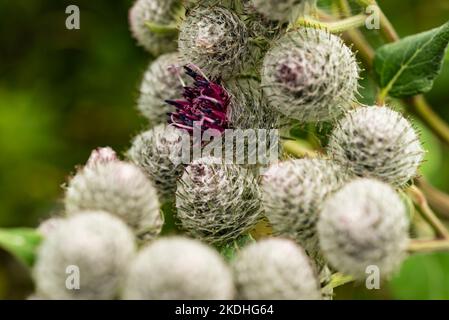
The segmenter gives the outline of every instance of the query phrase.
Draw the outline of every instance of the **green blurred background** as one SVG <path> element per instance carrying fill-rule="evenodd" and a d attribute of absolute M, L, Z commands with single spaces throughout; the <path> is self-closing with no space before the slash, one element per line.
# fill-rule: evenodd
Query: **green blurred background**
<path fill-rule="evenodd" d="M 127 14 L 132 0 L 86 0 L 80 1 L 28 0 L 0 1 L 0 227 L 35 226 L 44 218 L 60 211 L 61 187 L 76 165 L 81 164 L 86 160 L 92 148 L 109 145 L 118 151 L 126 150 L 131 137 L 147 125 L 134 108 L 140 78 L 151 57 L 136 45 L 128 30 Z M 449 299 L 449 254 L 441 254 L 414 256 L 406 262 L 400 274 L 381 290 L 370 291 L 351 284 L 338 290 L 339 298 L 384 298 Z M 401 36 L 418 32 L 438 26 L 449 20 L 449 0 L 380 0 L 378 2 L 393 22 Z M 0 298 L 24 298 L 32 289 L 28 270 L 10 257 L 7 253 L 0 251 Z M 424 129 L 423 140 L 429 152 L 423 172 L 435 185 L 449 192 L 449 150 Z M 436 110 L 449 122 L 449 54 L 447 62 L 428 99 Z M 81 30 L 67 30 L 65 26 L 65 8 L 72 3 L 78 5 L 81 11 Z M 370 102 L 370 81 L 363 81 L 367 94 L 366 102 Z"/>

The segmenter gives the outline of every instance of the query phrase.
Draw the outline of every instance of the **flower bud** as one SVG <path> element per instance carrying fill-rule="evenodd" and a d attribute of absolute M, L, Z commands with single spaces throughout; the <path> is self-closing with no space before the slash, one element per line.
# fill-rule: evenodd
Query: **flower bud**
<path fill-rule="evenodd" d="M 409 238 L 408 233 L 409 224 L 404 203 L 394 189 L 385 183 L 370 179 L 358 179 L 346 185 L 339 191 L 330 197 L 325 203 L 318 222 L 318 229 L 320 244 L 325 256 L 331 265 L 339 271 L 362 280 L 367 276 L 366 271 L 368 267 L 373 266 L 379 269 L 381 277 L 387 277 L 394 272 L 404 259 Z"/>
<path fill-rule="evenodd" d="M 234 287 L 230 270 L 217 252 L 198 241 L 180 237 L 162 238 L 153 242 L 141 251 L 131 265 L 124 292 L 124 299 L 161 300 L 200 300 L 232 299 L 234 294 Z"/>
<path fill-rule="evenodd" d="M 183 140 L 182 133 L 179 129 L 169 125 L 161 124 L 139 135 L 133 141 L 132 146 L 128 152 L 129 158 L 136 164 L 141 167 L 154 183 L 160 199 L 164 201 L 173 198 L 176 188 L 176 183 L 183 171 L 184 166 L 180 163 L 182 155 L 183 142 L 188 143 L 187 147 L 190 147 L 190 136 L 186 133 L 188 138 Z"/>
<path fill-rule="evenodd" d="M 351 106 L 357 91 L 359 69 L 354 55 L 339 37 L 322 30 L 309 28 L 302 28 L 290 32 L 277 41 L 265 56 L 262 69 L 262 86 L 272 108 L 291 118 L 304 122 L 328 121 L 333 119 Z"/>
<path fill-rule="evenodd" d="M 44 236 L 48 236 L 49 235 L 61 225 L 61 223 L 65 221 L 64 218 L 60 217 L 53 217 L 48 219 L 41 222 L 36 230 Z"/>
<path fill-rule="evenodd" d="M 268 105 L 259 82 L 253 79 L 233 79 L 226 82 L 224 85 L 228 91 L 231 98 L 230 106 L 228 110 L 228 117 L 231 127 L 238 129 L 274 129 L 279 128 L 281 120 L 281 114 L 273 109 Z"/>
<path fill-rule="evenodd" d="M 234 277 L 236 282 L 239 298 L 253 300 L 270 300 L 274 299 L 278 300 L 289 299 L 287 300 L 321 299 L 318 280 L 310 260 L 302 249 L 290 240 L 271 238 L 250 245 L 244 248 L 238 254 L 233 262 Z"/>
<path fill-rule="evenodd" d="M 102 164 L 113 161 L 118 161 L 118 158 L 115 151 L 112 148 L 108 147 L 101 147 L 103 148 L 98 148 L 92 151 L 90 156 L 86 164 L 88 166 L 92 166 L 100 164 Z"/>
<path fill-rule="evenodd" d="M 179 5 L 177 0 L 136 0 L 129 12 L 129 21 L 130 27 L 133 37 L 137 40 L 138 44 L 154 55 L 158 55 L 164 52 L 169 52 L 176 49 L 176 40 L 172 35 L 158 34 L 151 31 L 147 24 L 148 23 L 152 23 L 160 25 L 172 25 L 176 19 L 176 11 Z"/>
<path fill-rule="evenodd" d="M 423 159 L 424 153 L 417 134 L 412 126 L 401 114 L 386 107 L 371 106 L 373 107 L 361 107 L 350 112 L 343 118 L 339 122 L 329 139 L 328 152 L 336 162 L 348 167 L 349 171 L 358 176 L 376 178 L 382 181 L 398 186 L 404 185 L 417 174 L 417 170 Z"/>
<path fill-rule="evenodd" d="M 196 160 L 187 168 L 177 186 L 176 197 L 177 214 L 183 229 L 191 236 L 210 243 L 222 243 L 235 239 L 242 234 L 250 230 L 260 220 L 262 213 L 260 198 L 260 192 L 257 182 L 252 173 L 235 164 L 221 164 L 221 159 L 208 157 Z"/>
<path fill-rule="evenodd" d="M 262 185 L 265 213 L 272 226 L 274 233 L 296 240 L 312 257 L 318 258 L 318 240 L 316 233 L 316 223 L 324 200 L 344 184 L 347 178 L 345 172 L 337 165 L 330 160 L 318 159 L 301 159 L 297 160 L 291 160 L 272 165 L 265 174 Z"/>
<path fill-rule="evenodd" d="M 160 231 L 162 227 L 163 221 L 159 208 L 159 202 L 156 191 L 152 183 L 141 169 L 132 164 L 119 161 L 114 161 L 94 166 L 87 166 L 77 172 L 77 174 L 69 181 L 65 195 L 65 206 L 67 214 L 74 214 L 84 210 L 103 210 L 122 218 L 135 232 L 138 237 L 142 239 L 147 239 L 156 236 Z"/>
<path fill-rule="evenodd" d="M 209 76 L 213 78 L 228 78 L 239 72 L 243 67 L 248 54 L 248 49 L 247 45 L 248 37 L 248 32 L 245 25 L 236 14 L 222 7 L 214 6 L 216 7 L 198 7 L 192 10 L 187 16 L 180 29 L 179 40 L 179 50 L 186 64 L 192 63 L 200 68 Z"/>
<path fill-rule="evenodd" d="M 36 283 L 37 295 L 51 299 L 112 299 L 116 297 L 126 274 L 126 270 L 129 260 L 134 256 L 134 239 L 132 233 L 124 223 L 117 218 L 104 212 L 90 211 L 71 217 L 64 221 L 46 237 L 38 251 L 37 261 L 34 270 L 34 276 Z"/>
<path fill-rule="evenodd" d="M 179 57 L 178 53 L 168 53 L 160 56 L 149 65 L 143 77 L 140 87 L 140 95 L 138 101 L 138 109 L 150 122 L 150 124 L 155 125 L 162 123 L 167 123 L 168 117 L 168 113 L 175 111 L 175 109 L 164 101 L 177 98 L 182 89 L 182 81 L 188 82 L 183 68 L 179 66 Z"/>

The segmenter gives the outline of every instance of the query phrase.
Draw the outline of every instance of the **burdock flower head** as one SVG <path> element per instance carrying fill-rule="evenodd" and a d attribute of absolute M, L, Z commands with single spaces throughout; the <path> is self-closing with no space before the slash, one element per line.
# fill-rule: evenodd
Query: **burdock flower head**
<path fill-rule="evenodd" d="M 169 118 L 168 122 L 174 124 L 176 127 L 187 130 L 193 134 L 194 122 L 199 122 L 198 124 L 202 133 L 208 129 L 215 129 L 222 133 L 228 126 L 227 110 L 230 103 L 230 97 L 226 90 L 217 82 L 211 81 L 202 74 L 193 70 L 190 66 L 185 66 L 186 73 L 195 80 L 191 86 L 183 86 L 183 99 L 173 100 L 166 100 L 166 102 L 172 105 L 176 108 L 175 112 L 169 113 Z"/>

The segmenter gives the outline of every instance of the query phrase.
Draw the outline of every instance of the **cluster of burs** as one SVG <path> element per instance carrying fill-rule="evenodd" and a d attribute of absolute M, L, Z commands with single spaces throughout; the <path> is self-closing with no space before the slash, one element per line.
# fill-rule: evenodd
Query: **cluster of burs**
<path fill-rule="evenodd" d="M 314 3 L 306 0 L 190 1 L 179 4 L 177 0 L 137 0 L 129 12 L 130 28 L 138 43 L 157 58 L 150 64 L 142 80 L 137 108 L 149 120 L 150 129 L 135 137 L 123 161 L 108 147 L 93 151 L 87 163 L 70 178 L 65 189 L 65 216 L 46 221 L 39 228 L 45 237 L 39 251 L 34 273 L 37 297 L 56 299 L 330 299 L 333 294 L 330 279 L 336 271 L 364 282 L 367 266 L 376 266 L 384 280 L 397 270 L 406 255 L 409 239 L 409 215 L 400 192 L 416 175 L 424 153 L 415 129 L 400 113 L 386 106 L 363 106 L 357 103 L 359 67 L 354 54 L 339 36 L 311 27 L 291 27 L 290 21 Z M 203 85 L 209 80 L 221 85 L 231 97 L 226 120 L 227 128 L 279 128 L 292 120 L 301 124 L 332 124 L 320 157 L 292 159 L 281 153 L 281 158 L 259 175 L 243 165 L 218 163 L 210 157 L 198 158 L 187 164 L 171 161 L 183 149 L 179 126 L 167 125 L 167 113 L 176 112 L 175 107 L 163 101 L 180 98 L 189 80 L 183 65 L 193 65 L 204 78 L 195 80 Z M 164 221 L 160 206 L 165 203 L 173 203 L 174 213 L 181 235 L 160 236 Z M 217 249 L 251 233 L 254 239 L 237 248 L 230 259 L 226 259 Z M 68 265 L 79 267 L 79 288 L 73 290 L 66 287 Z M 201 115 L 213 124 L 213 112 Z M 210 103 L 219 103 L 212 97 L 200 96 Z M 256 232 L 263 223 L 270 232 Z"/>

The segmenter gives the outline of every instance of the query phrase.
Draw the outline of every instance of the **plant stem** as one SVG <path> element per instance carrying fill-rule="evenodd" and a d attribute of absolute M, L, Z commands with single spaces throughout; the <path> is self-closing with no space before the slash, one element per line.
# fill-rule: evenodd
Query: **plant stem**
<path fill-rule="evenodd" d="M 449 145 L 449 125 L 435 113 L 422 95 L 420 95 L 402 100 L 409 106 L 409 111 L 414 114 L 423 121 L 439 139 L 447 145 Z M 363 6 L 375 5 L 379 8 L 381 32 L 385 40 L 389 42 L 393 42 L 399 40 L 399 36 L 391 23 L 374 0 L 356 0 Z M 361 33 L 357 34 L 350 34 L 348 31 L 347 36 L 353 43 L 355 47 L 359 50 L 361 55 L 365 61 L 365 65 L 369 68 L 371 68 L 374 57 L 374 52 L 371 46 L 366 41 L 364 37 Z M 383 90 L 378 94 L 378 104 L 383 104 L 388 93 L 387 91 Z M 348 14 L 349 7 L 346 0 L 338 0 L 344 14 Z"/>
<path fill-rule="evenodd" d="M 146 27 L 153 33 L 160 36 L 168 36 L 168 35 L 172 36 L 177 35 L 179 31 L 176 24 L 161 24 L 150 22 L 145 22 Z"/>
<path fill-rule="evenodd" d="M 357 53 L 363 62 L 365 66 L 371 70 L 374 57 L 374 50 L 370 45 L 365 39 L 362 33 L 358 30 L 349 30 L 342 36 L 351 42 L 357 50 Z"/>
<path fill-rule="evenodd" d="M 337 5 L 344 16 L 346 16 L 346 17 L 351 15 L 351 9 L 349 4 L 347 0 L 336 0 Z"/>
<path fill-rule="evenodd" d="M 436 232 L 439 237 L 449 241 L 449 231 L 445 226 L 439 219 L 432 210 L 428 204 L 427 199 L 419 188 L 415 186 L 408 187 L 409 194 L 411 195 L 416 205 L 418 206 L 423 217 Z"/>
<path fill-rule="evenodd" d="M 442 222 L 438 218 L 429 206 L 426 198 L 419 188 L 415 187 L 411 187 L 409 191 L 414 196 L 414 200 L 419 207 L 422 215 L 427 221 L 444 240 L 432 240 L 428 241 L 418 240 L 412 240 L 409 246 L 409 251 L 414 252 L 449 251 L 449 232 Z M 403 99 L 410 107 L 412 112 L 422 119 L 429 128 L 440 138 L 449 145 L 449 127 L 430 107 L 423 96 L 419 95 L 408 99 Z M 367 67 L 371 68 L 374 57 L 374 50 L 359 30 L 351 30 L 346 33 L 346 37 L 351 41 L 361 54 Z M 379 11 L 381 32 L 384 39 L 388 42 L 394 42 L 399 40 L 399 36 L 391 23 L 377 4 L 375 0 L 357 0 L 362 6 L 366 7 L 372 5 L 376 5 Z M 435 195 L 429 199 L 438 199 L 439 205 L 443 204 L 449 215 L 449 197 L 441 192 L 436 193 L 434 189 L 426 188 L 429 192 L 428 196 Z M 335 0 L 343 14 L 348 17 L 351 13 L 347 0 Z M 385 92 L 379 95 L 382 101 L 386 98 Z"/>
<path fill-rule="evenodd" d="M 388 42 L 394 42 L 400 39 L 395 29 L 387 17 L 378 5 L 376 1 L 377 0 L 357 0 L 357 2 L 361 5 L 365 7 L 372 6 L 376 6 L 377 12 L 379 15 L 380 32 L 384 39 Z"/>
<path fill-rule="evenodd" d="M 419 95 L 410 98 L 404 99 L 404 102 L 410 106 L 412 112 L 422 120 L 433 132 L 437 136 L 445 143 L 449 146 L 449 127 L 447 123 L 436 114 L 426 100 L 423 95 Z"/>
<path fill-rule="evenodd" d="M 365 2 L 367 7 L 368 6 L 376 6 L 377 11 L 379 15 L 380 28 L 380 32 L 386 42 L 394 42 L 400 39 L 400 38 L 392 24 L 388 18 L 381 9 L 379 5 L 377 4 L 376 0 L 363 0 L 359 2 Z"/>
<path fill-rule="evenodd" d="M 449 219 L 449 195 L 439 190 L 433 186 L 425 179 L 423 177 L 415 179 L 416 185 L 420 188 L 426 197 L 430 206 L 434 209 L 439 216 L 445 219 Z"/>
<path fill-rule="evenodd" d="M 449 241 L 447 240 L 412 240 L 409 245 L 408 250 L 411 253 L 424 252 L 445 251 L 449 251 Z"/>
<path fill-rule="evenodd" d="M 357 53 L 367 68 L 371 69 L 372 65 L 372 62 L 374 58 L 374 50 L 366 40 L 363 34 L 360 30 L 352 29 L 347 31 L 343 34 L 343 38 L 348 42 L 353 44 L 357 49 Z M 343 17 L 347 17 L 351 16 L 351 12 L 350 7 L 347 0 L 336 0 L 333 2 L 337 5 L 341 12 Z"/>
<path fill-rule="evenodd" d="M 329 22 L 322 22 L 310 17 L 305 17 L 301 18 L 296 21 L 295 25 L 302 26 L 308 26 L 316 28 L 322 28 L 327 30 L 332 33 L 338 33 L 354 28 L 364 25 L 366 19 L 366 15 L 360 14 L 337 21 Z"/>

